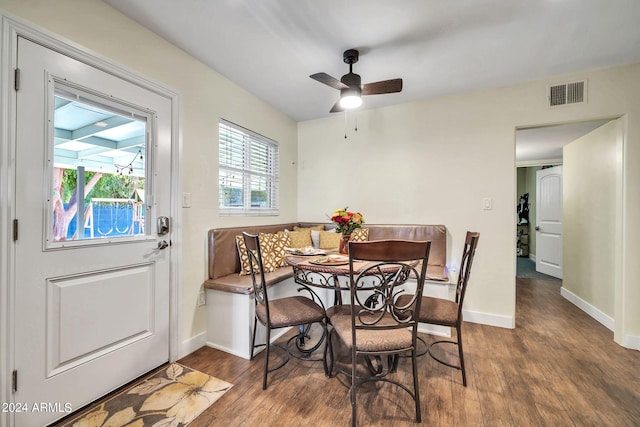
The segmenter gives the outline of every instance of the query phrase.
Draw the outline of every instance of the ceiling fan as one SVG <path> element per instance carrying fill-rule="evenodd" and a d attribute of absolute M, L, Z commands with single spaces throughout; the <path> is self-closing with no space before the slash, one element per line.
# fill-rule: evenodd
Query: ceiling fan
<path fill-rule="evenodd" d="M 352 68 L 354 63 L 358 62 L 359 56 L 359 52 L 354 49 L 348 49 L 343 54 L 343 61 L 349 65 L 349 73 L 342 76 L 339 80 L 325 73 L 317 73 L 310 76 L 312 79 L 336 89 L 340 90 L 340 98 L 330 110 L 331 113 L 344 111 L 345 109 L 356 108 L 361 105 L 362 101 L 361 96 L 401 92 L 403 83 L 401 78 L 387 80 L 370 83 L 362 84 L 360 75 L 353 73 Z"/>

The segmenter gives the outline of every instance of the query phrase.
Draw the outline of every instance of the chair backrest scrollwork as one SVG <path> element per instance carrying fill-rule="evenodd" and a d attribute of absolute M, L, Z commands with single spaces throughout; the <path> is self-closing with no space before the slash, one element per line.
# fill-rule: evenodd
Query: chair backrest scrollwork
<path fill-rule="evenodd" d="M 366 329 L 388 330 L 395 329 L 403 329 L 414 326 L 414 334 L 417 329 L 418 316 L 425 278 L 430 246 L 429 241 L 381 240 L 382 241 L 350 242 L 349 247 L 351 308 L 357 311 L 352 314 L 352 328 L 353 342 L 356 342 L 356 331 Z M 361 261 L 366 261 L 366 265 L 356 270 L 356 263 L 362 265 Z M 412 290 L 413 283 L 407 282 L 415 277 L 415 290 Z M 411 294 L 411 298 L 404 298 L 399 301 L 400 296 Z"/>
<path fill-rule="evenodd" d="M 258 236 L 243 232 L 243 237 L 248 256 L 254 293 L 255 302 L 256 306 L 263 305 L 266 313 L 266 321 L 269 322 L 269 307 L 266 282 L 264 276 L 264 269 L 262 261 L 262 255 Z"/>
<path fill-rule="evenodd" d="M 473 261 L 480 234 L 479 232 L 473 232 L 467 231 L 465 241 L 458 279 L 456 287 L 456 298 L 455 300 L 458 305 L 459 312 L 461 311 L 470 275 L 471 268 Z"/>

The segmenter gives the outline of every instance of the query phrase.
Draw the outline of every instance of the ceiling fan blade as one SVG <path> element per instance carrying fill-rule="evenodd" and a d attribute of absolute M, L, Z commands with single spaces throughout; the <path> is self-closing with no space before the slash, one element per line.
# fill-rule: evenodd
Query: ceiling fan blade
<path fill-rule="evenodd" d="M 340 98 L 333 106 L 330 111 L 330 113 L 340 112 L 344 111 L 344 106 L 343 108 L 340 104 Z"/>
<path fill-rule="evenodd" d="M 309 76 L 309 77 L 319 82 L 338 90 L 348 88 L 348 86 L 344 84 L 339 80 L 325 73 L 317 73 Z"/>
<path fill-rule="evenodd" d="M 396 78 L 398 79 L 394 79 L 369 83 L 362 85 L 362 95 L 370 95 L 390 93 L 400 92 L 403 86 L 403 82 L 401 78 Z"/>

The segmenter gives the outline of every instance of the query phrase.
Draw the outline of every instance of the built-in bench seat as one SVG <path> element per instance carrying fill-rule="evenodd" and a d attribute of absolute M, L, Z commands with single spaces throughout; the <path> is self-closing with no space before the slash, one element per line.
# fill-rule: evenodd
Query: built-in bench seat
<path fill-rule="evenodd" d="M 251 277 L 247 275 L 240 276 L 241 267 L 236 244 L 236 236 L 245 231 L 252 234 L 273 233 L 287 229 L 292 231 L 296 226 L 306 228 L 319 224 L 305 223 L 289 223 L 283 224 L 211 229 L 208 233 L 208 279 L 203 283 L 206 293 L 207 315 L 207 345 L 246 358 L 250 358 L 250 351 L 254 312 L 253 291 Z M 396 239 L 417 240 L 428 240 L 432 242 L 427 275 L 430 282 L 434 283 L 447 284 L 449 280 L 446 265 L 446 249 L 447 233 L 445 225 L 367 225 L 363 227 L 368 229 L 368 240 Z M 293 281 L 293 272 L 291 267 L 281 267 L 272 272 L 265 273 L 270 298 L 279 298 L 296 295 L 297 289 Z M 446 297 L 449 289 L 440 285 L 433 296 Z M 256 342 L 264 342 L 264 337 L 259 329 Z M 326 224 L 327 229 L 331 228 L 332 224 Z"/>
<path fill-rule="evenodd" d="M 241 276 L 237 273 L 233 273 L 222 277 L 205 281 L 205 289 L 219 290 L 220 291 L 248 295 L 253 293 L 253 288 L 251 276 L 247 275 Z M 267 287 L 270 287 L 289 278 L 293 277 L 293 272 L 291 268 L 282 267 L 284 268 L 279 268 L 275 271 L 265 273 L 265 276 Z"/>

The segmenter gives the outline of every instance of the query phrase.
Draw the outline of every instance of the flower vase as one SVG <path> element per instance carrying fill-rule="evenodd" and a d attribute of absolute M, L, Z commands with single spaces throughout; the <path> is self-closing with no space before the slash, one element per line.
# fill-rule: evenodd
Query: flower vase
<path fill-rule="evenodd" d="M 349 252 L 349 242 L 351 239 L 351 235 L 349 234 L 343 234 L 341 237 L 339 247 L 339 253 L 344 254 L 348 254 Z"/>

